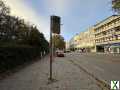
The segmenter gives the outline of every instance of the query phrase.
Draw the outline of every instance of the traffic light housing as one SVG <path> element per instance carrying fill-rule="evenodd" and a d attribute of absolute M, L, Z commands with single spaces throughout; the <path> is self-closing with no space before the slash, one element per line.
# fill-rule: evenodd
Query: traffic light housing
<path fill-rule="evenodd" d="M 60 25 L 61 21 L 59 16 L 51 16 L 51 29 L 52 33 L 59 34 L 60 34 Z"/>

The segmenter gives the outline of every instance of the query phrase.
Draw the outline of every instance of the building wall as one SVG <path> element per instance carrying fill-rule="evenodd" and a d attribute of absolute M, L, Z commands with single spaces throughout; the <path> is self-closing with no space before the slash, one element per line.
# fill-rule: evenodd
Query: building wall
<path fill-rule="evenodd" d="M 110 17 L 109 17 L 103 21 L 95 25 L 94 32 L 96 33 L 94 33 L 95 35 L 95 39 L 96 47 L 104 47 L 100 49 L 104 49 L 103 52 L 111 52 L 115 53 L 113 52 L 119 53 L 120 43 L 120 16 L 118 15 L 114 15 Z M 118 48 L 117 49 L 119 50 L 114 51 L 114 49 Z"/>
<path fill-rule="evenodd" d="M 72 37 L 72 38 L 69 42 L 70 51 L 71 50 L 73 50 L 73 52 L 75 47 L 74 46 L 74 37 Z"/>
<path fill-rule="evenodd" d="M 88 52 L 93 52 L 94 51 L 94 47 L 95 47 L 95 41 L 94 41 L 94 28 L 93 27 L 88 28 L 85 32 L 82 32 L 80 34 L 78 34 L 73 37 L 71 41 L 73 42 L 71 45 L 74 45 L 74 47 L 77 50 L 85 49 L 86 51 L 88 51 Z M 73 43 L 75 43 L 73 44 Z"/>
<path fill-rule="evenodd" d="M 66 49 L 67 51 L 70 47 L 69 42 L 66 42 Z"/>
<path fill-rule="evenodd" d="M 71 39 L 69 44 L 70 46 L 71 47 L 75 49 L 80 49 L 84 48 L 88 49 L 89 48 L 91 52 L 99 52 L 114 53 L 120 53 L 120 15 L 113 15 L 109 17 L 93 26 L 89 28 L 84 32 L 80 32 L 82 33 L 76 35 Z"/>

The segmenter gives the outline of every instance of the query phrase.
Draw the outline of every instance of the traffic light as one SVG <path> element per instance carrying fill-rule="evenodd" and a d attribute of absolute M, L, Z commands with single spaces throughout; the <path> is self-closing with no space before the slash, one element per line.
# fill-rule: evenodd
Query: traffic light
<path fill-rule="evenodd" d="M 60 22 L 61 24 L 60 17 L 58 16 L 51 16 L 51 29 L 52 33 L 59 34 L 60 34 Z"/>

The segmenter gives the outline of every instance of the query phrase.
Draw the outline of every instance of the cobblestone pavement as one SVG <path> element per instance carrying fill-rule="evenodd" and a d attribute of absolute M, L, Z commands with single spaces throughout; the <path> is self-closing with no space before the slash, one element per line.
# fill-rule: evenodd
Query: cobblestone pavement
<path fill-rule="evenodd" d="M 3 80 L 0 81 L 0 90 L 101 90 L 101 88 L 97 85 L 97 81 L 94 78 L 90 76 L 82 70 L 73 64 L 69 61 L 70 57 L 68 56 L 62 58 L 55 58 L 53 62 L 53 74 L 54 82 L 50 82 L 48 79 L 49 75 L 49 59 L 50 58 L 46 57 L 42 60 L 38 61 L 37 62 L 32 64 L 17 72 Z"/>

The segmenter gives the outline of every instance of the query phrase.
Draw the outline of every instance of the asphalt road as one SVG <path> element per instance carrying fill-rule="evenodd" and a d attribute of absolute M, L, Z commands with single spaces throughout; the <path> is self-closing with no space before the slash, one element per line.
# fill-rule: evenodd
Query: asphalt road
<path fill-rule="evenodd" d="M 66 55 L 68 57 L 76 64 L 80 66 L 90 74 L 95 76 L 95 78 L 97 78 L 105 82 L 110 85 L 110 81 L 112 80 L 116 80 L 120 81 L 120 54 L 108 54 L 96 53 L 98 54 L 94 53 L 70 53 Z"/>

